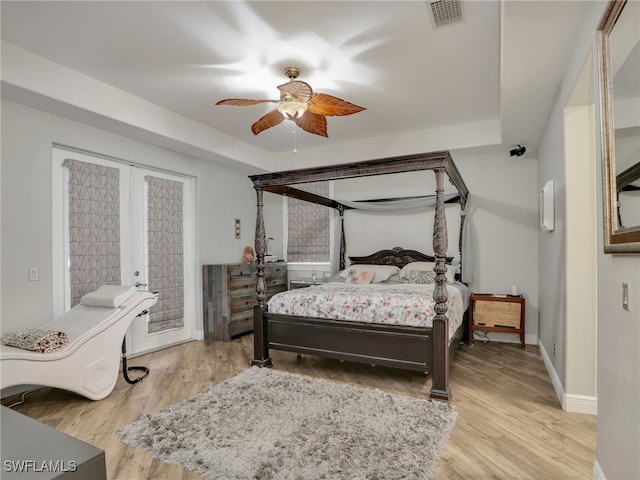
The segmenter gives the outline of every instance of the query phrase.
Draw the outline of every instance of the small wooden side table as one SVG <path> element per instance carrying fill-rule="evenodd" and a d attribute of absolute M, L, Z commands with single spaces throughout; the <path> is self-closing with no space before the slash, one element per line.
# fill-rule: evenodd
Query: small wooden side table
<path fill-rule="evenodd" d="M 525 333 L 525 298 L 521 295 L 507 295 L 476 293 L 472 293 L 469 302 L 469 340 L 471 345 L 473 345 L 474 335 L 475 330 L 513 333 L 519 333 L 521 343 L 523 350 L 526 350 L 524 337 Z"/>

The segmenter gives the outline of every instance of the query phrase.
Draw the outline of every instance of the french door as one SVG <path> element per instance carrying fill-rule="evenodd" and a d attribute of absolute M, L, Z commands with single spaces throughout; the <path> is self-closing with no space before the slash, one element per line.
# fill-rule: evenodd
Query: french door
<path fill-rule="evenodd" d="M 82 295 L 102 284 L 134 285 L 140 290 L 158 291 L 158 301 L 146 314 L 135 319 L 127 335 L 127 353 L 138 354 L 159 349 L 194 338 L 196 291 L 195 284 L 194 187 L 192 178 L 122 162 L 109 158 L 54 146 L 53 153 L 53 227 L 53 271 L 54 315 L 58 316 L 76 305 Z"/>
<path fill-rule="evenodd" d="M 189 309 L 187 292 L 195 293 L 195 287 L 193 266 L 195 265 L 194 248 L 185 248 L 185 244 L 194 244 L 193 225 L 192 185 L 190 179 L 168 173 L 155 171 L 132 166 L 131 176 L 132 224 L 132 283 L 140 288 L 160 292 L 157 304 L 150 309 L 150 313 L 134 322 L 131 328 L 131 353 L 154 350 L 192 338 L 195 313 L 193 298 Z"/>

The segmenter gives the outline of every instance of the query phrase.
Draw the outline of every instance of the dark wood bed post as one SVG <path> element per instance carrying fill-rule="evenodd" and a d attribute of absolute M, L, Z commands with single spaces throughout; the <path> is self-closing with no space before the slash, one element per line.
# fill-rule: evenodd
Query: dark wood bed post
<path fill-rule="evenodd" d="M 459 265 L 462 265 L 463 247 L 464 224 L 465 220 L 465 213 L 463 209 L 462 208 L 462 203 L 461 206 L 461 211 L 460 215 L 461 215 L 460 221 L 459 236 L 458 246 L 459 254 Z M 460 271 L 460 275 L 462 273 L 461 269 Z"/>
<path fill-rule="evenodd" d="M 345 259 L 346 251 L 346 242 L 344 224 L 344 211 L 345 209 L 343 205 L 339 205 L 338 209 L 340 217 L 340 226 L 341 230 L 340 235 L 340 249 L 339 268 L 340 272 L 346 268 L 346 257 Z"/>
<path fill-rule="evenodd" d="M 446 288 L 446 257 L 448 245 L 446 218 L 444 202 L 444 182 L 445 170 L 438 167 L 435 171 L 436 181 L 436 197 L 433 242 L 433 247 L 436 260 L 434 269 L 436 273 L 434 296 L 436 315 L 433 320 L 433 358 L 432 385 L 430 391 L 430 398 L 440 400 L 451 401 L 451 392 L 449 382 L 449 354 L 447 306 L 448 294 Z"/>
<path fill-rule="evenodd" d="M 466 219 L 466 200 L 461 197 L 460 200 L 460 216 L 461 214 L 460 222 L 459 237 L 458 241 L 459 257 L 460 274 L 459 278 L 458 278 L 460 282 L 463 282 L 462 278 L 463 254 L 463 244 L 464 230 L 466 227 L 465 223 Z"/>
<path fill-rule="evenodd" d="M 267 310 L 266 299 L 266 286 L 264 273 L 265 267 L 265 263 L 264 259 L 266 247 L 266 238 L 264 225 L 263 202 L 263 195 L 264 189 L 260 187 L 255 187 L 257 198 L 257 213 L 255 239 L 256 261 L 257 272 L 256 277 L 256 284 L 257 302 L 253 309 L 254 321 L 254 357 L 251 364 L 255 366 L 264 367 L 272 367 L 272 362 L 269 356 L 267 326 L 266 319 L 264 314 Z"/>

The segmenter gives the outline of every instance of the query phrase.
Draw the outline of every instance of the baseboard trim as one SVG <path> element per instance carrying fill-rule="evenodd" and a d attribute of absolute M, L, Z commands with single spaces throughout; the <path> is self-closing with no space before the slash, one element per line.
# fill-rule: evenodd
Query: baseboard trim
<path fill-rule="evenodd" d="M 594 462 L 593 475 L 593 479 L 596 480 L 606 480 L 606 477 L 599 464 L 597 460 Z"/>
<path fill-rule="evenodd" d="M 542 343 L 538 338 L 538 347 L 548 372 L 557 397 L 563 410 L 574 413 L 579 413 L 597 415 L 597 397 L 593 396 L 587 396 L 571 394 L 567 394 L 550 358 L 546 351 Z"/>
<path fill-rule="evenodd" d="M 565 394 L 564 397 L 565 410 L 569 412 L 597 415 L 597 397 L 592 396 L 588 396 Z"/>
<path fill-rule="evenodd" d="M 564 399 L 564 389 L 559 377 L 550 359 L 542 342 L 538 338 L 538 343 L 539 351 L 543 359 L 546 368 L 548 372 L 557 397 L 561 406 L 564 410 L 563 397 Z"/>
<path fill-rule="evenodd" d="M 196 340 L 195 338 L 191 338 L 179 341 L 156 347 L 135 353 L 127 354 L 127 358 L 130 359 L 136 358 L 145 355 L 159 351 Z"/>

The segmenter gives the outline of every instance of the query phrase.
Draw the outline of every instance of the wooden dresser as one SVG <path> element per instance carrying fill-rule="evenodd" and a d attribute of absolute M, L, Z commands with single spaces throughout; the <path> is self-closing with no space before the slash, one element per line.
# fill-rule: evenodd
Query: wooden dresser
<path fill-rule="evenodd" d="M 234 336 L 253 331 L 253 308 L 256 304 L 256 266 L 252 263 L 237 263 L 239 264 L 203 265 L 203 309 L 205 338 L 222 341 L 230 341 Z M 287 290 L 287 262 L 272 262 L 265 265 L 265 278 L 267 289 L 267 300 L 277 293 Z"/>

